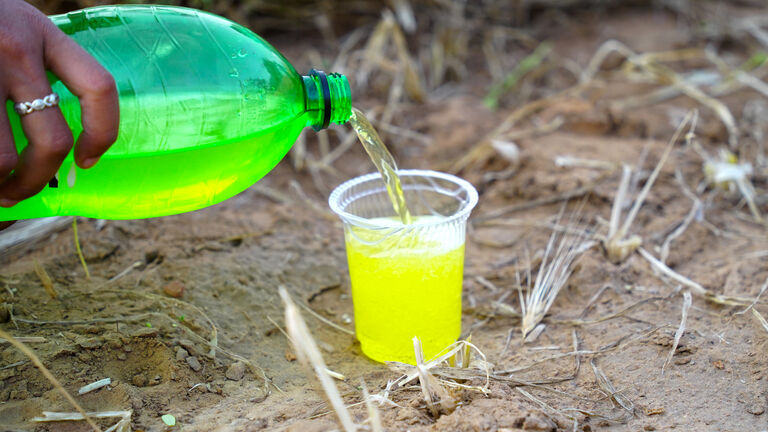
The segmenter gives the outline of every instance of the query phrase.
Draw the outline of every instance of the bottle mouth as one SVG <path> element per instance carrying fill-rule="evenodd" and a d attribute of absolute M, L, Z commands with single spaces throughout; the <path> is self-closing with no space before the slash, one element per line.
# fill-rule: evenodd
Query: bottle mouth
<path fill-rule="evenodd" d="M 324 109 L 322 119 L 322 124 L 313 126 L 314 131 L 319 131 L 328 127 L 330 123 L 332 107 L 331 106 L 331 93 L 327 75 L 324 71 L 318 70 L 313 68 L 309 72 L 309 76 L 317 77 L 320 83 L 322 92 L 323 104 Z"/>

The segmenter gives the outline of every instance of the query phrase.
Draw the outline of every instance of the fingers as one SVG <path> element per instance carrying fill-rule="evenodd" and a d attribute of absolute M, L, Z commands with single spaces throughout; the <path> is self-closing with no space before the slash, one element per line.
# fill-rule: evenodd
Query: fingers
<path fill-rule="evenodd" d="M 44 48 L 45 60 L 52 71 L 59 77 L 72 93 L 79 97 L 83 130 L 75 146 L 75 160 L 79 167 L 88 168 L 94 165 L 105 151 L 113 144 L 117 137 L 119 122 L 118 96 L 114 79 L 97 61 L 71 39 L 52 24 L 46 35 Z"/>
<path fill-rule="evenodd" d="M 0 182 L 2 182 L 10 173 L 15 167 L 18 161 L 18 156 L 6 111 L 0 109 Z M 0 93 L 0 106 L 2 106 L 1 102 L 6 100 L 6 96 Z"/>
<path fill-rule="evenodd" d="M 0 206 L 8 207 L 39 192 L 55 174 L 64 159 L 71 149 L 73 142 L 72 134 L 58 107 L 50 107 L 40 111 L 34 112 L 21 118 L 22 127 L 29 143 L 19 157 L 12 174 L 5 179 L 0 185 Z M 39 72 L 37 77 L 31 76 L 29 84 L 21 84 L 11 88 L 9 96 L 13 101 L 32 101 L 43 97 L 51 93 L 51 89 L 45 76 L 43 65 L 40 63 Z"/>

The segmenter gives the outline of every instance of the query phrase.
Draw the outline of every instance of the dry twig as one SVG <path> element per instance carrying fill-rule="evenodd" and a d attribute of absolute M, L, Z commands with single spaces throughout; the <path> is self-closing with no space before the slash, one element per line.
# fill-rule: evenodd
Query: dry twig
<path fill-rule="evenodd" d="M 618 391 L 617 390 L 605 374 L 597 365 L 594 358 L 590 362 L 595 376 L 596 382 L 600 390 L 607 396 L 608 396 L 614 405 L 620 407 L 626 411 L 624 422 L 625 422 L 632 418 L 634 414 L 634 403 Z"/>
<path fill-rule="evenodd" d="M 690 111 L 681 122 L 667 145 L 665 150 L 655 168 L 639 194 L 621 226 L 619 226 L 622 206 L 626 198 L 631 174 L 631 170 L 628 166 L 624 166 L 621 181 L 613 204 L 607 237 L 603 238 L 603 245 L 607 257 L 611 262 L 618 263 L 622 262 L 642 244 L 642 239 L 636 235 L 627 237 L 632 224 L 662 168 L 684 128 L 689 125 L 689 134 L 692 134 L 696 124 L 697 115 L 696 111 Z"/>
<path fill-rule="evenodd" d="M 81 249 L 78 233 L 77 222 L 77 216 L 73 216 L 72 229 L 73 227 L 73 234 L 76 251 L 86 276 L 86 279 L 90 279 L 90 273 L 84 256 Z"/>
<path fill-rule="evenodd" d="M 338 391 L 330 375 L 317 345 L 311 335 L 297 307 L 288 294 L 282 286 L 279 293 L 285 304 L 285 317 L 287 330 L 299 361 L 306 366 L 311 366 L 319 380 L 342 426 L 346 432 L 355 432 L 357 428 Z"/>
<path fill-rule="evenodd" d="M 55 289 L 52 281 L 50 277 L 44 268 L 37 260 L 33 258 L 33 263 L 35 272 L 39 278 L 45 290 L 51 299 L 57 299 L 57 293 Z"/>
<path fill-rule="evenodd" d="M 35 417 L 30 420 L 34 422 L 51 422 L 72 421 L 89 420 L 89 418 L 107 418 L 120 417 L 120 421 L 103 432 L 130 432 L 131 428 L 130 423 L 132 411 L 109 411 L 81 413 L 53 412 L 43 411 L 43 417 Z"/>
<path fill-rule="evenodd" d="M 663 376 L 666 367 L 672 359 L 673 356 L 679 344 L 681 338 L 685 330 L 687 316 L 692 304 L 692 298 L 690 292 L 686 290 L 683 293 L 683 301 L 680 325 L 677 330 L 674 337 L 674 341 L 670 351 L 662 367 L 662 374 Z"/>
<path fill-rule="evenodd" d="M 649 252 L 643 248 L 639 248 L 638 251 L 642 257 L 646 259 L 655 270 L 675 281 L 689 288 L 695 293 L 702 296 L 712 302 L 725 305 L 745 305 L 750 303 L 749 299 L 738 297 L 727 296 L 714 293 L 692 280 L 674 271 L 655 257 Z"/>

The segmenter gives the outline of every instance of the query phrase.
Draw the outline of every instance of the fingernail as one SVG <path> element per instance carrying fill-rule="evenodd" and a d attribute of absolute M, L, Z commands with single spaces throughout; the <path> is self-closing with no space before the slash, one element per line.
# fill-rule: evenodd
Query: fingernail
<path fill-rule="evenodd" d="M 92 157 L 84 160 L 82 164 L 82 168 L 86 168 L 86 169 L 91 167 L 97 163 L 99 159 L 99 157 Z"/>
<path fill-rule="evenodd" d="M 7 207 L 5 208 L 11 207 L 17 204 L 18 202 L 17 200 L 7 199 L 0 199 L 0 207 Z"/>

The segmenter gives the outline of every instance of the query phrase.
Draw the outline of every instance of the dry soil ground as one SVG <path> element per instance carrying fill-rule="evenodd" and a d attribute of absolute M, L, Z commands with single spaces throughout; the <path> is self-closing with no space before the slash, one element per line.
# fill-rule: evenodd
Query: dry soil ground
<path fill-rule="evenodd" d="M 686 108 L 701 108 L 697 133 L 703 147 L 713 154 L 726 143 L 727 131 L 715 113 L 683 96 L 629 110 L 609 110 L 603 101 L 649 92 L 651 85 L 608 79 L 600 87 L 554 100 L 528 118 L 521 131 L 563 119 L 554 132 L 522 133 L 515 141 L 521 152 L 517 167 L 498 155 L 461 171 L 482 193 L 468 234 L 464 292 L 464 329 L 498 371 L 521 368 L 506 379 L 492 379 L 485 394 L 468 390 L 456 394 L 459 407 L 435 419 L 428 411 L 418 386 L 390 393 L 391 403 L 379 406 L 386 430 L 437 431 L 572 430 L 574 416 L 581 431 L 611 430 L 768 431 L 768 333 L 751 314 L 735 315 L 742 307 L 719 306 L 694 293 L 686 329 L 669 366 L 661 372 L 681 318 L 683 299 L 678 282 L 660 278 L 637 252 L 619 265 L 608 262 L 599 246 L 585 253 L 545 319 L 546 329 L 535 342 L 521 343 L 519 319 L 493 304 L 507 292 L 506 303 L 518 310 L 516 273 L 525 270 L 525 250 L 535 257 L 543 250 L 563 200 L 538 201 L 576 191 L 569 210 L 584 198 L 583 219 L 602 234 L 621 177 L 620 170 L 557 167 L 553 157 L 563 155 L 641 166 L 638 188 L 644 184 Z M 316 381 L 305 374 L 284 334 L 280 285 L 320 315 L 351 331 L 352 311 L 341 226 L 327 210 L 325 199 L 332 186 L 373 168 L 356 145 L 333 164 L 340 174 L 314 178 L 287 160 L 254 187 L 220 205 L 184 215 L 139 221 L 80 221 L 80 237 L 92 277 L 86 280 L 73 246 L 71 228 L 61 231 L 28 250 L 5 257 L 0 270 L 0 302 L 13 306 L 1 327 L 16 336 L 45 338 L 29 345 L 70 393 L 86 384 L 109 376 L 111 386 L 76 398 L 88 411 L 131 410 L 133 430 L 165 430 L 159 416 L 172 413 L 185 431 L 264 430 L 318 431 L 339 428 Z M 755 297 L 768 276 L 768 233 L 734 194 L 702 190 L 703 209 L 671 246 L 667 265 L 716 293 Z M 450 85 L 424 103 L 400 103 L 394 123 L 430 138 L 428 144 L 396 134 L 387 135 L 402 168 L 448 168 L 517 107 L 509 104 L 490 112 L 481 101 L 489 81 L 480 57 L 468 63 L 470 76 Z M 616 10 L 607 15 L 557 19 L 548 35 L 557 54 L 584 67 L 601 42 L 615 37 L 642 52 L 700 46 L 672 14 L 659 10 Z M 73 410 L 26 357 L 8 344 L 0 344 L 0 430 L 89 430 L 84 423 L 31 424 L 30 419 L 46 411 Z M 677 169 L 694 190 L 703 179 L 701 158 L 690 148 L 678 143 L 632 228 L 655 257 L 663 241 L 686 217 L 693 204 L 674 177 Z M 348 405 L 361 402 L 360 379 L 376 394 L 400 373 L 364 358 L 354 337 L 304 314 L 330 368 L 347 377 L 336 383 Z M 623 396 L 635 405 L 630 416 L 599 389 L 591 359 Z M 762 96 L 745 89 L 722 99 L 743 127 L 745 104 Z M 308 45 L 277 37 L 272 41 L 301 68 L 309 63 L 301 54 Z M 34 270 L 35 259 L 48 271 L 59 297 L 51 300 Z M 504 206 L 532 204 L 488 221 L 482 218 Z M 580 351 L 597 351 L 614 343 L 616 347 L 600 354 L 560 355 L 574 350 L 574 337 Z M 185 286 L 179 300 L 163 294 L 169 283 Z M 210 356 L 211 322 L 216 326 L 219 351 Z M 538 86 L 556 85 L 559 78 L 545 74 L 533 82 Z M 756 190 L 766 192 L 765 173 L 755 172 Z M 356 103 L 367 110 L 383 103 L 366 97 Z M 363 405 L 351 408 L 359 423 L 368 417 Z M 235 356 L 247 359 L 255 367 L 238 370 Z M 512 169 L 505 178 L 490 180 L 486 174 Z M 614 319 L 598 320 L 636 304 L 635 308 Z M 518 387 L 519 382 L 560 381 L 539 386 Z M 746 54 L 736 43 L 733 56 Z M 756 308 L 766 316 L 768 308 L 759 303 Z M 757 201 L 768 214 L 763 194 Z"/>

